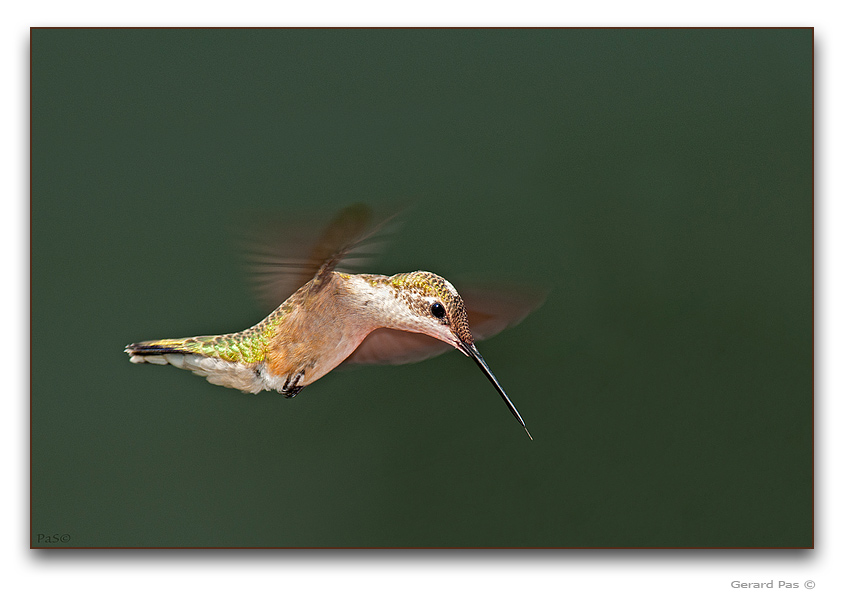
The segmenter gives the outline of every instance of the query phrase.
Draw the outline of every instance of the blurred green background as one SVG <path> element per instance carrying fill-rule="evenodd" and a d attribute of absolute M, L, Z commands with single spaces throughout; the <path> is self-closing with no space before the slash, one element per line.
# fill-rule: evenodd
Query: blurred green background
<path fill-rule="evenodd" d="M 49 546 L 50 535 L 68 535 L 62 546 L 415 547 L 812 547 L 812 190 L 812 29 L 477 30 L 214 30 L 34 29 L 32 41 L 32 545 Z M 524 282 L 549 288 L 547 303 L 518 326 L 478 346 L 537 439 L 531 443 L 474 364 L 455 351 L 420 364 L 335 371 L 289 401 L 276 394 L 243 395 L 172 368 L 130 365 L 122 347 L 135 340 L 238 331 L 266 316 L 252 295 L 228 235 L 231 218 L 251 209 L 333 211 L 357 201 L 416 204 L 404 228 L 373 273 L 432 270 L 454 282 L 482 279 Z"/>

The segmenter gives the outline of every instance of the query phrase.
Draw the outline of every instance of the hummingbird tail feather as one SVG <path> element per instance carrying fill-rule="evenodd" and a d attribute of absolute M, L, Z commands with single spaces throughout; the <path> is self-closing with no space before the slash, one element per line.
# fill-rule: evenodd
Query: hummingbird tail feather
<path fill-rule="evenodd" d="M 265 388 L 261 373 L 262 365 L 256 364 L 251 365 L 227 361 L 220 358 L 205 355 L 191 351 L 187 340 L 155 340 L 130 344 L 124 351 L 129 354 L 131 363 L 148 363 L 162 365 L 168 364 L 206 378 L 210 383 L 236 389 L 250 393 L 257 393 Z"/>
<path fill-rule="evenodd" d="M 130 361 L 134 363 L 141 363 L 145 362 L 149 363 L 162 365 L 171 364 L 180 368 L 184 368 L 184 355 L 196 353 L 190 349 L 190 348 L 185 340 L 155 340 L 135 343 L 126 346 L 125 352 L 130 355 Z"/>

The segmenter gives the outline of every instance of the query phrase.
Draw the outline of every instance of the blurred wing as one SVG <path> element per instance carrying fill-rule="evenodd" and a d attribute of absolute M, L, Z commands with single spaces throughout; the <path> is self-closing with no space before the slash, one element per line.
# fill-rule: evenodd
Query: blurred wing
<path fill-rule="evenodd" d="M 543 303 L 546 296 L 544 292 L 497 286 L 462 287 L 461 293 L 466 307 L 471 330 L 475 340 L 482 340 L 490 337 L 509 327 L 517 324 Z M 371 332 L 345 362 L 357 364 L 405 364 L 421 361 L 435 356 L 452 349 L 450 345 L 424 334 L 381 328 Z"/>
<path fill-rule="evenodd" d="M 319 235 L 320 226 L 314 223 L 317 218 L 264 215 L 257 217 L 258 223 L 252 223 L 239 234 L 241 247 L 245 254 L 249 277 L 264 308 L 273 309 L 315 276 L 325 276 L 333 270 L 349 272 L 369 262 L 386 242 L 388 234 L 395 230 L 395 214 L 385 218 L 373 226 L 373 212 L 367 205 L 357 204 L 341 210 Z"/>
<path fill-rule="evenodd" d="M 361 364 L 404 364 L 422 361 L 452 349 L 450 345 L 424 334 L 408 332 L 385 328 L 379 328 L 370 333 L 352 354 L 347 358 L 346 363 Z"/>
<path fill-rule="evenodd" d="M 539 289 L 513 286 L 487 284 L 487 285 L 470 285 L 459 291 L 466 307 L 471 331 L 476 341 L 487 339 L 510 327 L 517 325 L 533 311 L 539 308 L 544 303 L 548 292 Z"/>

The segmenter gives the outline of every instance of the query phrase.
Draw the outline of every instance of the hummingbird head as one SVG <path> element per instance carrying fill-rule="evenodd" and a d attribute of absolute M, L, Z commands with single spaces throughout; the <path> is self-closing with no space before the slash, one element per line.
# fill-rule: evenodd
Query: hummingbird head
<path fill-rule="evenodd" d="M 467 312 L 463 300 L 451 283 L 438 275 L 428 272 L 417 271 L 412 273 L 398 274 L 389 279 L 396 292 L 396 296 L 402 304 L 405 312 L 400 315 L 402 322 L 401 329 L 426 334 L 451 345 L 470 358 L 478 365 L 497 390 L 514 416 L 521 424 L 528 435 L 532 439 L 523 420 L 474 344 L 474 340 L 470 330 Z"/>
<path fill-rule="evenodd" d="M 440 276 L 430 272 L 419 271 L 411 273 L 398 274 L 389 279 L 395 291 L 396 298 L 400 301 L 403 311 L 401 316 L 405 330 L 426 334 L 453 346 L 462 351 L 464 346 L 472 346 L 474 341 L 469 325 L 468 317 L 463 300 L 452 284 Z"/>

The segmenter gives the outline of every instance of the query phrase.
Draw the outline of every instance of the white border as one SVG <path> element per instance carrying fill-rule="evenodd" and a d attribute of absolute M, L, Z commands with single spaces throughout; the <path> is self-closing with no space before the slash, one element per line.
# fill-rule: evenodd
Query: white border
<path fill-rule="evenodd" d="M 148 594 L 152 593 L 249 594 L 342 594 L 362 592 L 381 594 L 481 593 L 488 594 L 696 594 L 747 593 L 730 587 L 730 580 L 816 581 L 812 594 L 844 594 L 844 580 L 837 574 L 844 561 L 841 536 L 842 482 L 842 348 L 842 243 L 837 232 L 842 229 L 841 146 L 841 79 L 844 68 L 839 11 L 832 2 L 774 2 L 708 1 L 706 5 L 665 1 L 562 3 L 530 0 L 510 3 L 435 1 L 420 3 L 378 2 L 258 2 L 246 0 L 232 4 L 151 0 L 140 4 L 84 1 L 9 3 L 3 11 L 0 60 L 6 91 L 2 96 L 2 219 L 3 280 L 11 280 L 3 293 L 5 329 L 17 349 L 5 385 L 0 447 L 4 484 L 1 528 L 3 585 L 14 586 L 12 593 L 47 594 Z M 656 25 L 815 26 L 816 60 L 816 184 L 815 188 L 816 254 L 816 410 L 824 415 L 816 418 L 816 547 L 814 551 L 705 551 L 524 551 L 520 552 L 408 551 L 239 551 L 113 551 L 94 556 L 88 551 L 29 551 L 28 355 L 29 131 L 29 26 L 248 25 L 544 25 L 561 26 Z"/>

